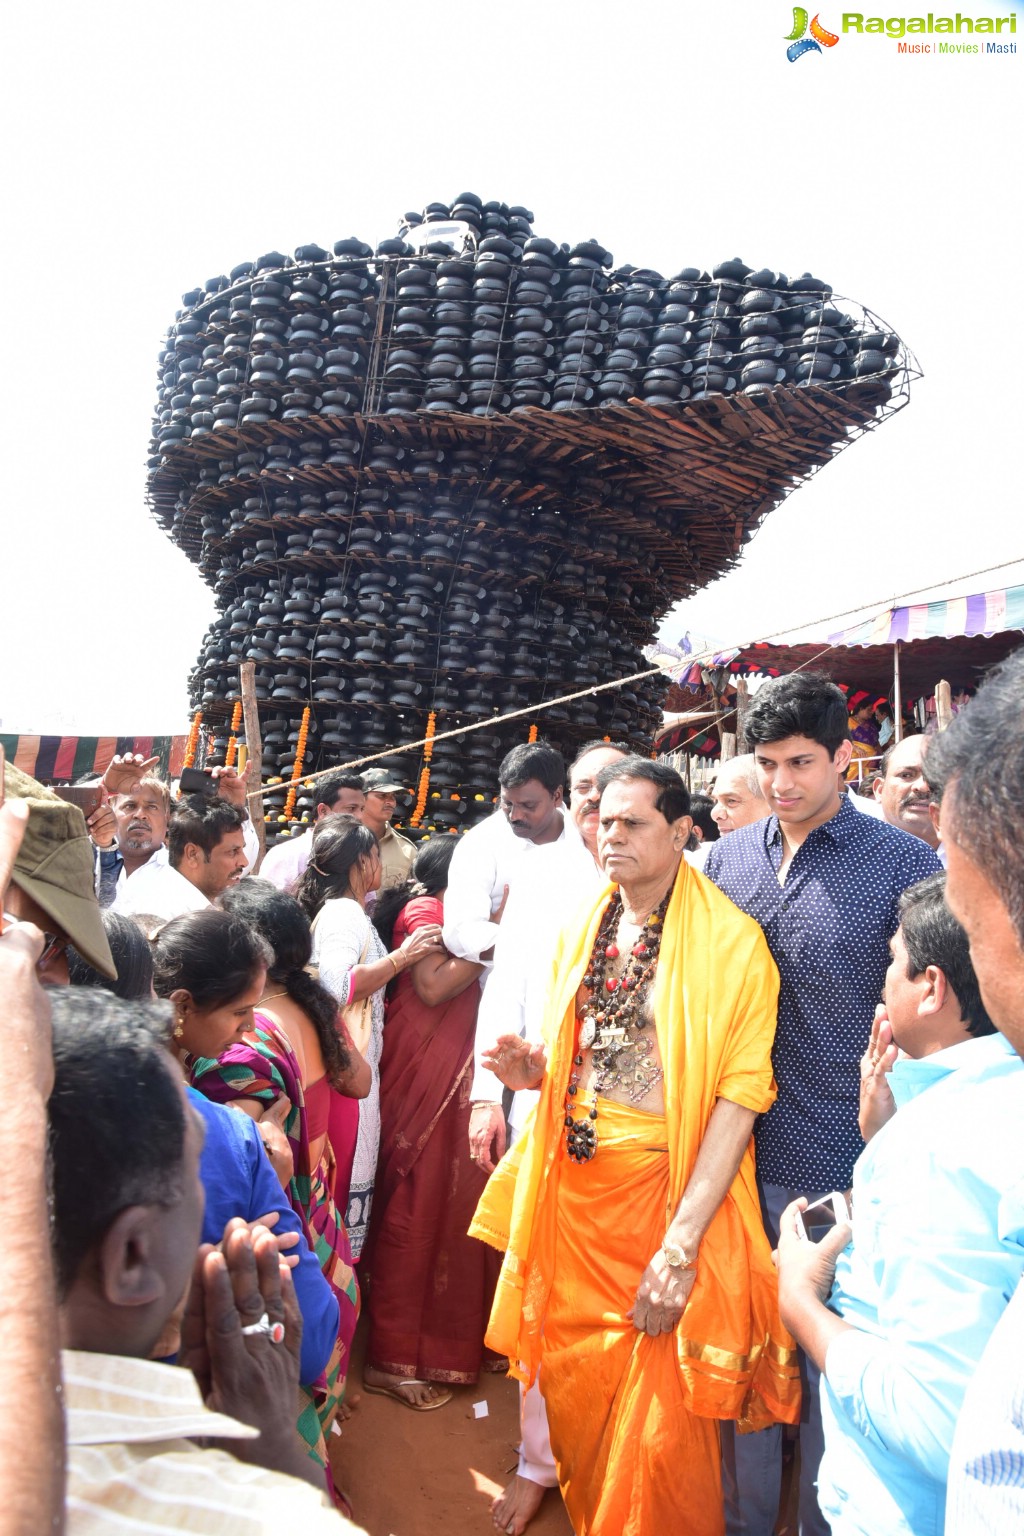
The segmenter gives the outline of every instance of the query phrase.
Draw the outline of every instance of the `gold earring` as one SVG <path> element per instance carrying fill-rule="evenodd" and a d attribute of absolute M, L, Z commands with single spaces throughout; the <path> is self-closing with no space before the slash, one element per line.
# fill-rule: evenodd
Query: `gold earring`
<path fill-rule="evenodd" d="M 173 1030 L 173 1036 L 176 1040 L 180 1040 L 183 1036 L 184 1030 L 184 1015 L 177 1015 L 175 1026 Z"/>

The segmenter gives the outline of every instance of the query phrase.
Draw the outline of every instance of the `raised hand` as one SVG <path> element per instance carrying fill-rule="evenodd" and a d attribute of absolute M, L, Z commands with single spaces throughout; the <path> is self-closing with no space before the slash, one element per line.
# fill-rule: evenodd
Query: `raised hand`
<path fill-rule="evenodd" d="M 128 793 L 141 778 L 152 771 L 159 763 L 159 757 L 144 758 L 141 754 L 114 755 L 101 780 L 104 791 L 109 795 Z"/>
<path fill-rule="evenodd" d="M 897 1058 L 898 1049 L 893 1041 L 892 1032 L 885 1005 L 881 1004 L 876 1009 L 868 1045 L 860 1064 L 860 1097 L 859 1124 L 864 1141 L 868 1141 L 896 1114 L 897 1106 L 887 1078 Z"/>

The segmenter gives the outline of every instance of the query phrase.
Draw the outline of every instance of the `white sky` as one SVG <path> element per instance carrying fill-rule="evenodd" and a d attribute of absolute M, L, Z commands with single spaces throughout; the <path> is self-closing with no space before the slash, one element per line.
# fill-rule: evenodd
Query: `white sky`
<path fill-rule="evenodd" d="M 186 676 L 214 610 L 212 593 L 146 513 L 145 462 L 160 342 L 184 291 L 266 250 L 355 234 L 376 244 L 406 211 L 466 190 L 533 208 L 537 233 L 571 241 L 595 235 L 621 260 L 670 272 L 739 254 L 752 265 L 813 272 L 883 316 L 912 346 L 925 372 L 904 412 L 843 454 L 770 516 L 736 573 L 709 588 L 666 621 L 666 639 L 690 630 L 732 644 L 1024 555 L 1019 431 L 1023 338 L 1017 153 L 1024 119 L 1022 57 L 906 58 L 889 39 L 844 37 L 829 53 L 786 61 L 793 8 L 780 0 L 652 0 L 635 7 L 563 0 L 500 5 L 484 0 L 323 1 L 315 6 L 215 0 L 132 3 L 36 0 L 4 11 L 5 313 L 2 381 L 5 651 L 0 672 L 0 721 L 4 730 L 158 733 L 187 729 Z M 1024 50 L 1024 7 L 1006 0 L 970 14 L 1015 14 Z M 964 592 L 1024 578 L 1021 569 L 958 586 Z M 838 32 L 838 4 L 820 18 Z"/>

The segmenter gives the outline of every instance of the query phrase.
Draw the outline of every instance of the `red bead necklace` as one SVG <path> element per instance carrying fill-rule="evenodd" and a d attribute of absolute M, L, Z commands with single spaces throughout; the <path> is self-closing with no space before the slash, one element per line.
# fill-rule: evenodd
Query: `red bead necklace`
<path fill-rule="evenodd" d="M 577 1022 L 576 1050 L 566 1095 L 564 1123 L 568 1156 L 575 1162 L 588 1162 L 597 1150 L 596 1105 L 592 1106 L 585 1118 L 574 1119 L 575 1102 L 584 1062 L 583 1052 L 591 1048 L 600 1077 L 617 1079 L 616 1064 L 622 1053 L 634 1053 L 637 1042 L 627 1032 L 644 1030 L 647 1023 L 644 1013 L 649 988 L 655 973 L 665 914 L 672 893 L 670 888 L 655 911 L 649 915 L 619 977 L 612 973 L 612 963 L 621 956 L 616 939 L 623 908 L 620 892 L 615 893 L 603 917 L 582 983 L 590 996 Z"/>

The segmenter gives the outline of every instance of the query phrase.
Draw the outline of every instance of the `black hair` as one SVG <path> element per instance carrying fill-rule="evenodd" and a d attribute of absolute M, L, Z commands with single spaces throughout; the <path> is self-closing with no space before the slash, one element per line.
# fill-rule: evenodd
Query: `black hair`
<path fill-rule="evenodd" d="M 265 940 L 240 918 L 226 911 L 209 907 L 174 919 L 161 929 L 153 942 L 154 986 L 158 997 L 169 997 L 177 989 L 187 991 L 198 1008 L 222 1007 L 231 1003 L 245 992 L 260 968 L 269 967 L 273 960 L 273 952 Z"/>
<path fill-rule="evenodd" d="M 226 834 L 241 828 L 245 818 L 241 809 L 221 799 L 212 800 L 200 794 L 190 796 L 176 804 L 169 819 L 167 838 L 168 861 L 173 868 L 179 868 L 187 844 L 194 844 L 201 848 L 208 863 L 214 850 Z"/>
<path fill-rule="evenodd" d="M 296 899 L 266 880 L 249 878 L 228 890 L 221 899 L 223 908 L 244 922 L 267 942 L 274 954 L 267 974 L 308 1017 L 317 1034 L 328 1080 L 336 1086 L 351 1068 L 351 1058 L 337 1030 L 337 1002 L 326 989 L 305 970 L 311 958 L 312 942 L 310 923 Z"/>
<path fill-rule="evenodd" d="M 690 796 L 689 813 L 693 820 L 695 827 L 699 828 L 703 836 L 703 843 L 710 843 L 718 840 L 720 836 L 720 830 L 717 824 L 713 819 L 711 813 L 714 808 L 714 802 L 711 797 L 702 793 L 697 793 Z"/>
<path fill-rule="evenodd" d="M 925 767 L 927 782 L 939 800 L 952 790 L 952 805 L 943 818 L 943 838 L 954 841 L 984 874 L 1005 907 L 1020 942 L 1024 946 L 1024 847 L 1021 840 L 1020 808 L 1024 801 L 1024 736 L 1020 724 L 1021 703 L 1024 698 L 1024 651 L 1018 651 L 989 672 L 967 707 L 955 716 L 948 728 L 930 738 Z"/>
<path fill-rule="evenodd" d="M 48 1105 L 53 1215 L 51 1226 L 58 1291 L 63 1300 L 85 1259 L 122 1211 L 133 1205 L 174 1205 L 182 1196 L 186 1121 L 182 1093 L 168 1049 L 171 1021 L 167 1004 L 125 1002 L 98 988 L 57 988 L 49 989 L 55 1081 Z"/>
<path fill-rule="evenodd" d="M 980 1036 L 995 1033 L 995 1028 L 983 1004 L 978 981 L 971 960 L 968 936 L 945 902 L 945 872 L 932 875 L 903 892 L 899 908 L 902 938 L 907 951 L 909 977 L 916 977 L 932 965 L 942 971 L 959 1004 L 961 1014 L 971 1035 Z"/>
<path fill-rule="evenodd" d="M 296 890 L 296 898 L 309 919 L 314 919 L 325 901 L 350 894 L 351 872 L 360 859 L 379 847 L 379 841 L 372 831 L 355 817 L 347 814 L 332 814 L 316 823 L 310 860 Z"/>
<path fill-rule="evenodd" d="M 331 806 L 343 790 L 354 790 L 364 795 L 365 790 L 360 777 L 350 770 L 331 770 L 316 779 L 313 789 L 316 804 Z"/>
<path fill-rule="evenodd" d="M 72 986 L 102 987 L 123 1000 L 152 1000 L 153 964 L 151 950 L 144 932 L 134 920 L 110 909 L 103 909 L 101 918 L 117 974 L 117 979 L 113 981 L 102 975 L 70 945 L 67 950 L 70 982 Z"/>
<path fill-rule="evenodd" d="M 588 741 L 582 745 L 569 765 L 569 773 L 586 756 L 597 749 L 607 749 L 619 752 L 623 756 L 633 756 L 633 748 L 626 742 L 601 738 Z"/>
<path fill-rule="evenodd" d="M 744 721 L 744 738 L 747 749 L 780 741 L 793 736 L 802 736 L 824 747 L 833 759 L 842 742 L 849 738 L 849 719 L 846 699 L 835 683 L 822 674 L 800 672 L 770 680 L 757 691 L 748 706 Z"/>
<path fill-rule="evenodd" d="M 555 748 L 541 740 L 531 743 L 523 743 L 512 749 L 503 759 L 499 768 L 499 786 L 504 789 L 519 787 L 535 779 L 551 794 L 564 787 L 566 774 L 564 758 Z"/>
<path fill-rule="evenodd" d="M 620 763 L 610 764 L 597 774 L 596 785 L 602 794 L 609 784 L 619 779 L 632 780 L 643 780 L 653 783 L 658 791 L 654 805 L 670 824 L 690 813 L 690 793 L 678 772 L 665 763 L 632 754 Z"/>
<path fill-rule="evenodd" d="M 373 910 L 372 921 L 387 950 L 392 950 L 394 926 L 400 913 L 409 901 L 420 896 L 437 894 L 446 888 L 450 864 L 459 838 L 452 834 L 433 835 L 419 847 L 415 858 L 411 878 L 399 886 L 390 888 L 379 895 Z"/>

